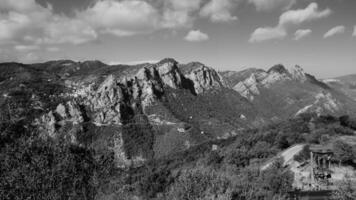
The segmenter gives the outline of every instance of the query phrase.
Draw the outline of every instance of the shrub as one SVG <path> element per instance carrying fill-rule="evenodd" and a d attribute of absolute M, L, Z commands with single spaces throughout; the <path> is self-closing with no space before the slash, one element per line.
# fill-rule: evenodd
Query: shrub
<path fill-rule="evenodd" d="M 336 159 L 343 163 L 348 162 L 348 163 L 353 161 L 355 158 L 355 151 L 351 145 L 343 141 L 339 140 L 338 140 L 334 142 L 334 152 Z"/>
<path fill-rule="evenodd" d="M 169 191 L 167 195 L 168 199 L 177 200 L 195 200 L 202 199 L 211 200 L 220 198 L 225 199 L 230 196 L 231 189 L 229 188 L 231 185 L 231 180 L 223 174 L 216 171 L 205 168 L 200 168 L 194 169 L 183 170 L 178 178 L 172 186 Z"/>

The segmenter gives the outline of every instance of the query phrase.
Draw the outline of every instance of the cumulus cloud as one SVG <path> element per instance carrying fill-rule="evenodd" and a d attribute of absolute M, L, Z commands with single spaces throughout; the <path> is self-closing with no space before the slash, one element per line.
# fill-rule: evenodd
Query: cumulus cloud
<path fill-rule="evenodd" d="M 105 0 L 103 1 L 98 1 L 91 7 L 79 14 L 80 18 L 84 21 L 88 21 L 91 26 L 103 33 L 110 33 L 119 36 L 124 36 L 131 35 L 143 32 L 148 32 L 154 30 L 157 26 L 158 21 L 159 17 L 157 10 L 145 1 L 133 0 L 117 1 Z"/>
<path fill-rule="evenodd" d="M 164 29 L 191 28 L 198 12 L 202 5 L 202 0 L 161 0 L 157 1 L 141 0 L 102 0 L 94 2 L 91 6 L 83 10 L 75 12 L 74 16 L 70 17 L 60 14 L 55 14 L 50 4 L 46 8 L 35 1 L 37 0 L 0 0 L 0 44 L 8 43 L 31 45 L 31 44 L 42 45 L 46 45 L 68 43 L 77 45 L 95 40 L 102 34 L 111 34 L 119 37 L 132 35 L 149 33 L 157 30 Z M 219 6 L 222 13 L 225 10 Z"/>
<path fill-rule="evenodd" d="M 300 29 L 296 31 L 294 35 L 295 36 L 294 38 L 295 40 L 299 40 L 311 34 L 312 32 L 312 30 L 308 29 Z"/>
<path fill-rule="evenodd" d="M 261 28 L 257 28 L 252 34 L 249 41 L 250 42 L 254 43 L 255 42 L 260 42 L 268 40 L 277 39 L 282 39 L 286 37 L 287 36 L 287 32 L 283 29 L 278 27 L 265 27 Z"/>
<path fill-rule="evenodd" d="M 193 15 L 194 12 L 200 9 L 201 1 L 202 0 L 166 0 L 164 2 L 162 18 L 160 24 L 161 28 L 183 28 L 181 27 L 187 28 L 192 27 L 194 22 L 195 18 Z"/>
<path fill-rule="evenodd" d="M 201 9 L 200 14 L 203 17 L 207 17 L 208 19 L 209 17 L 212 22 L 226 22 L 233 21 L 239 19 L 231 14 L 231 10 L 236 6 L 236 2 L 233 2 L 233 0 L 209 0 L 211 1 L 206 4 L 205 4 L 203 8 Z"/>
<path fill-rule="evenodd" d="M 261 27 L 256 29 L 252 34 L 249 41 L 252 42 L 257 42 L 269 40 L 274 39 L 281 39 L 285 38 L 288 34 L 288 30 L 292 27 L 297 26 L 303 23 L 327 17 L 331 14 L 331 10 L 329 8 L 319 11 L 318 4 L 314 3 L 310 3 L 305 9 L 291 10 L 285 12 L 279 17 L 279 21 L 277 26 L 273 27 Z"/>
<path fill-rule="evenodd" d="M 87 24 L 81 20 L 71 19 L 67 17 L 53 14 L 51 6 L 43 7 L 36 3 L 35 0 L 0 0 L 0 23 L 0 43 L 18 43 L 27 42 L 39 44 L 52 43 L 69 43 L 78 44 L 93 40 L 97 37 L 96 32 Z"/>
<path fill-rule="evenodd" d="M 298 25 L 302 23 L 327 17 L 332 13 L 330 9 L 326 9 L 321 11 L 318 10 L 318 4 L 316 3 L 312 3 L 304 9 L 293 10 L 287 11 L 280 16 L 279 21 L 279 25 L 282 26 L 286 26 L 291 24 L 294 25 Z"/>
<path fill-rule="evenodd" d="M 209 39 L 209 36 L 205 33 L 204 33 L 199 30 L 191 30 L 185 37 L 184 39 L 187 41 L 192 42 L 198 42 L 205 41 Z"/>
<path fill-rule="evenodd" d="M 296 3 L 296 0 L 248 0 L 248 2 L 254 4 L 254 5 L 258 11 L 269 11 L 273 10 L 277 8 L 288 9 Z"/>

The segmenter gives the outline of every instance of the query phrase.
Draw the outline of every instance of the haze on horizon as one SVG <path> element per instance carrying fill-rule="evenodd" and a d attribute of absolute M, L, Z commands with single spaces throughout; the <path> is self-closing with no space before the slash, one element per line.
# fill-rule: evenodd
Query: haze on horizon
<path fill-rule="evenodd" d="M 356 1 L 352 0 L 60 0 L 0 0 L 0 62 L 14 61 L 28 63 L 62 59 L 83 60 L 100 60 L 107 63 L 133 63 L 143 61 L 153 61 L 168 57 L 174 58 L 181 62 L 200 61 L 219 70 L 232 70 L 237 71 L 252 67 L 265 69 L 280 62 L 288 67 L 297 64 L 301 66 L 308 72 L 320 78 L 334 77 L 349 74 L 356 74 L 355 58 L 356 54 Z"/>

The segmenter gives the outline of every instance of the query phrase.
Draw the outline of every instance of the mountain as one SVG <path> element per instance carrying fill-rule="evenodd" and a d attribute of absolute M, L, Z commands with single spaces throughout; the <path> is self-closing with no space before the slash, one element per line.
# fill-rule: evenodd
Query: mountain
<path fill-rule="evenodd" d="M 300 66 L 296 66 L 288 70 L 282 65 L 277 65 L 272 67 L 267 71 L 255 69 L 250 69 L 240 72 L 223 72 L 222 74 L 228 81 L 231 88 L 246 98 L 259 110 L 272 119 L 277 120 L 286 119 L 304 113 L 311 112 L 315 112 L 319 114 L 334 114 L 338 115 L 347 114 L 351 114 L 355 109 L 355 102 L 347 96 L 336 89 L 330 87 L 326 84 L 318 80 L 313 76 L 304 72 L 304 71 Z"/>
<path fill-rule="evenodd" d="M 354 100 L 356 100 L 356 75 L 346 75 L 348 76 L 344 76 L 331 79 L 326 79 L 322 81 L 324 82 L 330 86 L 330 87 L 335 88 L 335 89 L 340 91 Z"/>
<path fill-rule="evenodd" d="M 99 61 L 76 62 L 65 60 L 27 65 L 16 63 L 0 63 L 0 118 L 2 123 L 9 122 L 14 123 L 23 122 L 26 127 L 31 126 L 36 128 L 41 137 L 48 140 L 65 141 L 71 144 L 93 148 L 99 155 L 109 151 L 114 152 L 116 165 L 120 167 L 137 166 L 151 159 L 158 159 L 215 139 L 225 139 L 236 135 L 247 129 L 259 127 L 275 122 L 295 117 L 303 113 L 315 112 L 319 114 L 332 114 L 336 115 L 353 114 L 356 109 L 356 102 L 342 93 L 306 73 L 298 66 L 290 70 L 281 65 L 277 65 L 266 71 L 258 69 L 250 69 L 240 72 L 219 72 L 199 62 L 180 64 L 173 59 L 168 58 L 154 64 L 126 65 L 107 65 Z"/>

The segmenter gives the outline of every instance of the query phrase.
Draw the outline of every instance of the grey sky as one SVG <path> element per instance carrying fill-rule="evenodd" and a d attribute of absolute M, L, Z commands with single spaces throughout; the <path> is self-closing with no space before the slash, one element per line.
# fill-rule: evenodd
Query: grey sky
<path fill-rule="evenodd" d="M 352 0 L 234 0 L 71 0 L 0 0 L 0 61 L 38 62 L 53 59 L 91 60 L 97 59 L 109 63 L 123 63 L 158 60 L 167 57 L 172 57 L 181 62 L 199 61 L 221 70 L 239 70 L 250 67 L 267 68 L 274 64 L 281 63 L 287 66 L 299 64 L 308 72 L 322 78 L 337 76 L 356 72 L 356 37 L 352 36 L 356 22 L 356 1 Z M 323 37 L 326 32 L 337 26 L 344 26 L 345 30 L 327 38 Z M 295 41 L 296 31 L 306 34 Z"/>

